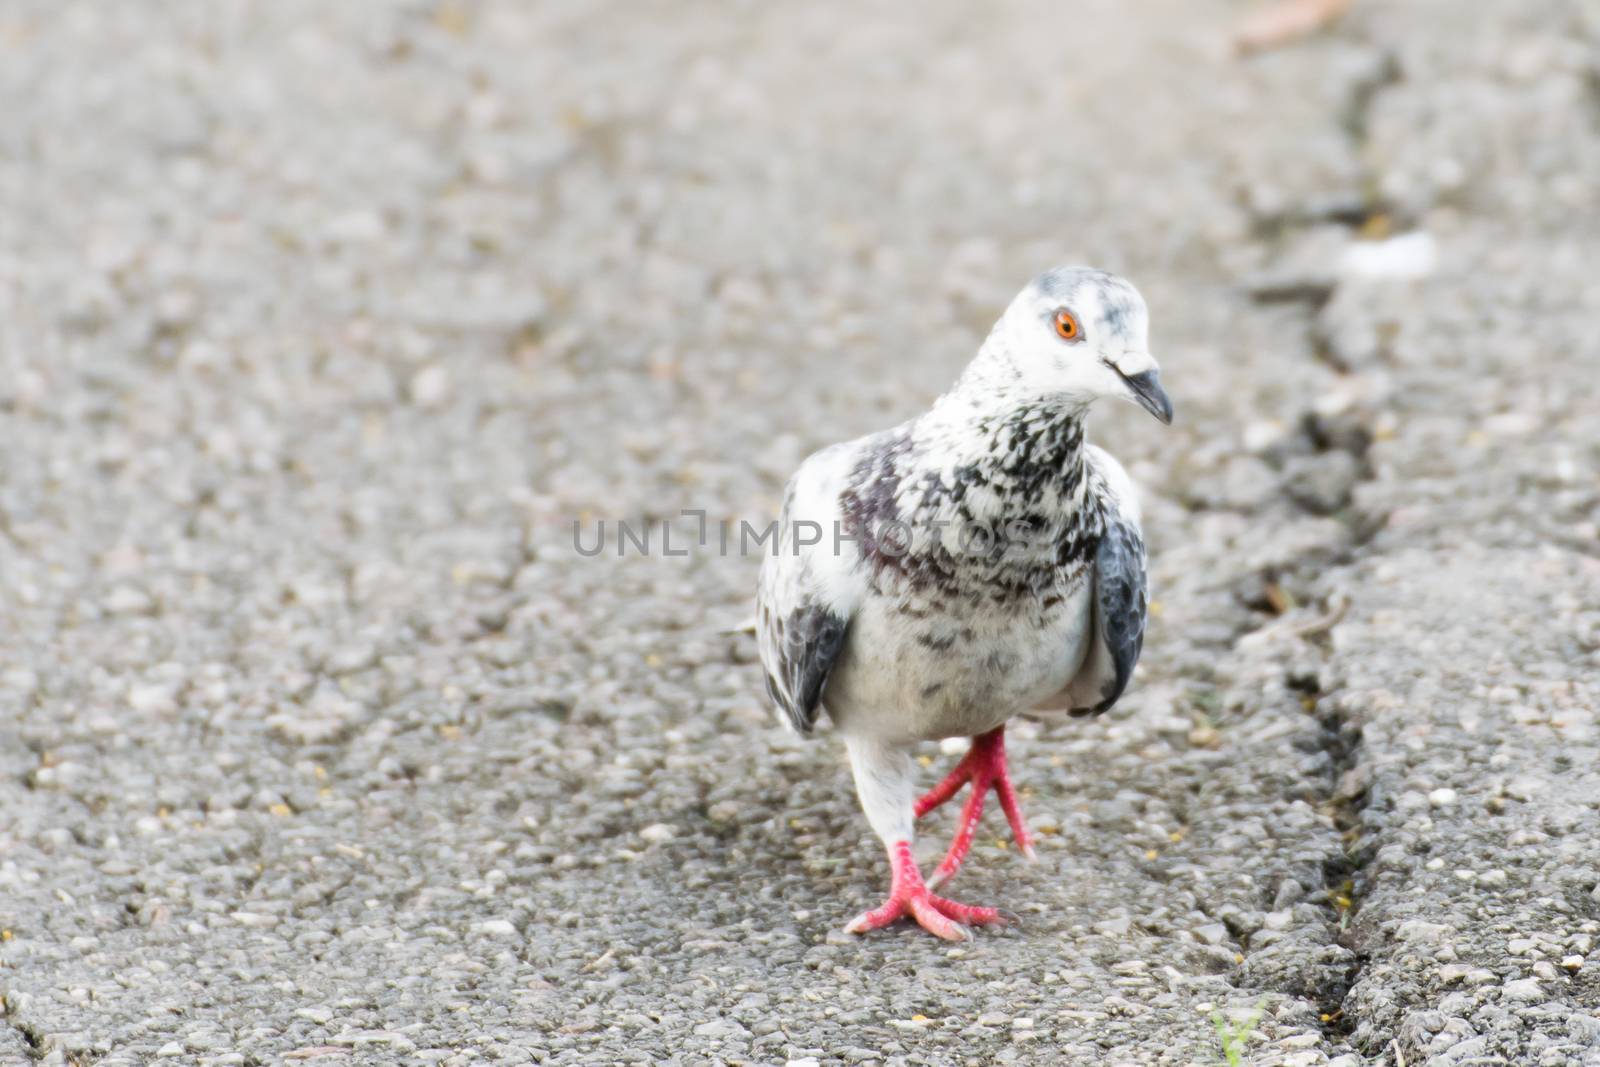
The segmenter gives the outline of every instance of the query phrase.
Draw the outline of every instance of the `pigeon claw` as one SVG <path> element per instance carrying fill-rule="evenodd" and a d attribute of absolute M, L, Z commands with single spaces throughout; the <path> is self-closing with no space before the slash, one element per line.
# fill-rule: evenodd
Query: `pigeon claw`
<path fill-rule="evenodd" d="M 892 879 L 889 897 L 882 905 L 858 916 L 846 926 L 846 931 L 857 934 L 887 926 L 903 918 L 910 918 L 925 930 L 946 940 L 959 941 L 971 940 L 971 926 L 1003 925 L 1015 918 L 1000 909 L 970 905 L 934 895 L 924 882 L 911 854 L 909 842 L 901 841 L 891 846 Z"/>
<path fill-rule="evenodd" d="M 1016 793 L 1008 775 L 1002 726 L 974 737 L 968 752 L 946 778 L 916 802 L 915 814 L 920 817 L 952 798 L 965 785 L 970 783 L 972 787 L 962 811 L 955 836 L 945 857 L 928 881 L 930 887 L 938 887 L 955 875 L 969 852 L 991 787 L 996 793 L 1020 851 L 1029 862 L 1037 860 L 1032 838 L 1027 829 Z"/>

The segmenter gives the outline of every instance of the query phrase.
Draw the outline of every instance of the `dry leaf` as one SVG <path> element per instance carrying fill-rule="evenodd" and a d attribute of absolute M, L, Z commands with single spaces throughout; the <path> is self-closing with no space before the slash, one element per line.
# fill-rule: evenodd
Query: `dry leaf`
<path fill-rule="evenodd" d="M 1235 44 L 1241 52 L 1257 51 L 1282 46 L 1306 37 L 1336 20 L 1349 6 L 1351 0 L 1276 0 L 1270 6 L 1253 14 L 1241 23 L 1235 35 Z"/>

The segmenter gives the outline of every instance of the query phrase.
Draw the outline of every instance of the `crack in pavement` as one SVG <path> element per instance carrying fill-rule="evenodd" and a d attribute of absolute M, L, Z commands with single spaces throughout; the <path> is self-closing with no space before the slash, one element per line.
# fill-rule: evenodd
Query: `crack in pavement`
<path fill-rule="evenodd" d="M 19 1036 L 30 1058 L 35 1061 L 42 1061 L 49 1051 L 46 1047 L 46 1038 L 35 1027 L 23 1021 L 15 1015 L 9 993 L 0 993 L 0 1019 L 4 1019 L 7 1026 Z"/>
<path fill-rule="evenodd" d="M 1337 702 L 1325 702 L 1318 677 L 1302 675 L 1290 679 L 1291 686 L 1304 693 L 1305 710 L 1321 724 L 1325 750 L 1332 756 L 1329 767 L 1330 788 L 1322 809 L 1331 816 L 1342 849 L 1325 867 L 1326 906 L 1333 911 L 1332 925 L 1337 934 L 1336 943 L 1351 952 L 1350 962 L 1339 982 L 1325 991 L 1318 1016 L 1326 1035 L 1335 1042 L 1346 1040 L 1356 1027 L 1345 1008 L 1346 997 L 1366 962 L 1366 956 L 1349 929 L 1359 911 L 1370 854 L 1361 839 L 1361 813 L 1370 794 L 1364 783 L 1360 755 L 1361 733 L 1359 723 L 1339 713 Z"/>
<path fill-rule="evenodd" d="M 1294 623 L 1265 625 L 1264 629 L 1313 647 L 1316 662 L 1285 665 L 1283 681 L 1298 697 L 1305 713 L 1317 722 L 1320 746 L 1328 758 L 1318 810 L 1329 818 L 1337 844 L 1322 866 L 1321 904 L 1327 909 L 1327 944 L 1345 953 L 1344 964 L 1324 970 L 1331 978 L 1313 991 L 1297 976 L 1276 986 L 1293 995 L 1312 995 L 1323 1037 L 1332 1048 L 1345 1048 L 1357 1025 L 1346 1001 L 1368 958 L 1351 925 L 1361 906 L 1372 850 L 1362 837 L 1362 813 L 1370 796 L 1359 721 L 1345 713 L 1325 684 L 1330 634 L 1349 610 L 1354 593 L 1321 598 L 1316 617 Z M 1344 528 L 1343 547 L 1331 561 L 1325 549 L 1317 559 L 1293 561 L 1283 572 L 1266 578 L 1265 592 L 1254 600 L 1257 607 L 1283 615 L 1294 602 L 1278 583 L 1295 583 L 1302 592 L 1315 584 L 1315 575 L 1332 563 L 1349 566 L 1365 549 L 1375 531 L 1349 503 L 1360 486 L 1375 477 L 1367 455 L 1374 425 L 1383 412 L 1382 403 L 1330 418 L 1314 409 L 1301 416 L 1301 432 L 1313 455 L 1344 453 L 1354 462 L 1351 477 L 1331 499 L 1313 490 L 1308 497 L 1295 490 L 1293 473 L 1280 458 L 1286 493 L 1310 514 L 1334 514 Z M 1357 233 L 1388 217 L 1365 157 L 1371 113 L 1382 93 L 1403 80 L 1399 59 L 1388 49 L 1373 46 L 1369 69 L 1352 83 L 1334 113 L 1361 168 L 1361 202 L 1333 203 L 1301 209 L 1292 203 L 1279 218 L 1257 221 L 1256 238 L 1269 246 L 1292 241 L 1295 233 L 1321 223 L 1333 223 Z M 1257 303 L 1304 304 L 1303 345 L 1309 354 L 1344 378 L 1357 374 L 1359 369 L 1341 357 L 1321 317 L 1341 283 L 1336 275 L 1294 275 L 1258 278 L 1246 287 Z M 1248 957 L 1249 931 L 1236 931 Z M 1296 659 L 1291 649 L 1283 658 Z"/>

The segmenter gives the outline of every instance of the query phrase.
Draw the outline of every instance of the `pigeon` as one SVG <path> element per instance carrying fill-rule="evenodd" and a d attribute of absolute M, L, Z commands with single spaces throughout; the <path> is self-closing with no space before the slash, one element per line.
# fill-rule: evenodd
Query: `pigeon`
<path fill-rule="evenodd" d="M 1007 307 L 956 384 L 923 413 L 893 428 L 822 449 L 808 457 L 788 483 L 772 549 L 763 553 L 755 625 L 768 693 L 782 721 L 803 736 L 812 734 L 824 711 L 846 746 L 861 807 L 888 854 L 892 879 L 885 903 L 856 917 L 846 928 L 858 934 L 907 918 L 948 940 L 967 939 L 973 926 L 1003 925 L 1016 917 L 998 908 L 970 905 L 933 894 L 965 860 L 991 788 L 1024 857 L 1033 859 L 1033 846 L 1007 766 L 1003 730 L 1013 716 L 1095 715 L 1106 711 L 1124 694 L 1142 649 L 1147 610 L 1145 555 L 1135 486 L 1115 458 L 1085 441 L 1084 418 L 1100 397 L 1124 397 L 1167 424 L 1173 413 L 1148 347 L 1148 308 L 1133 284 L 1088 267 L 1061 267 L 1038 275 Z M 912 855 L 913 822 L 971 785 L 953 842 L 926 881 Z M 921 742 L 970 737 L 970 748 L 946 778 L 915 801 L 912 752 Z"/>

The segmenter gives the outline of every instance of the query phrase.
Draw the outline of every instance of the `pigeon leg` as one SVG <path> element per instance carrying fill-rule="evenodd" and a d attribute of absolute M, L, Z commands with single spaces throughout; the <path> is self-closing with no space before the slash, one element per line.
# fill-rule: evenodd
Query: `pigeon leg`
<path fill-rule="evenodd" d="M 916 811 L 920 815 L 948 799 L 968 781 L 972 788 L 961 814 L 955 836 L 945 857 L 928 881 L 930 887 L 938 887 L 956 874 L 971 848 L 977 825 L 981 817 L 989 788 L 994 788 L 1020 851 L 1031 862 L 1035 857 L 1031 836 L 1027 830 L 1015 790 L 1009 778 L 1002 726 L 974 737 L 968 753 L 946 779 L 917 802 Z"/>
<path fill-rule="evenodd" d="M 966 940 L 972 937 L 967 927 L 973 925 L 1003 925 L 1008 917 L 998 909 L 968 905 L 934 895 L 924 882 L 912 856 L 910 842 L 902 840 L 894 843 L 889 850 L 893 872 L 889 897 L 882 905 L 858 916 L 847 925 L 847 932 L 858 933 L 887 926 L 903 917 L 909 917 L 925 930 L 947 940 Z"/>
<path fill-rule="evenodd" d="M 887 848 L 891 864 L 891 888 L 885 903 L 857 917 L 846 928 L 854 934 L 880 928 L 905 917 L 938 936 L 952 941 L 970 938 L 968 926 L 1004 923 L 1009 917 L 997 909 L 972 906 L 935 896 L 924 881 L 912 855 L 911 761 L 907 752 L 878 743 L 850 738 L 847 743 L 862 805 L 873 828 Z"/>
<path fill-rule="evenodd" d="M 941 782 L 916 801 L 915 808 L 915 817 L 920 818 L 952 798 L 972 778 L 973 746 Z"/>

